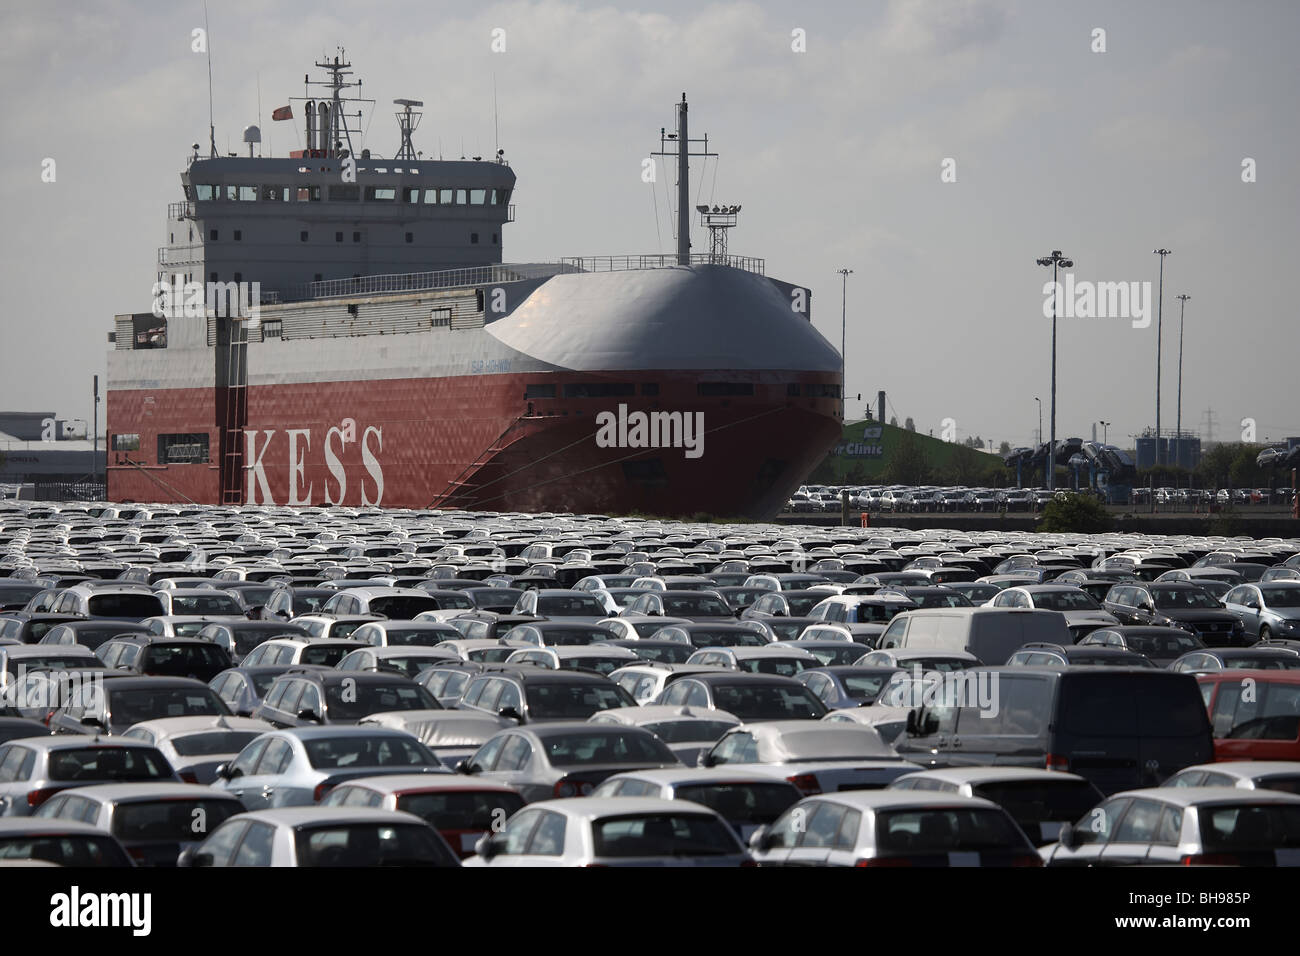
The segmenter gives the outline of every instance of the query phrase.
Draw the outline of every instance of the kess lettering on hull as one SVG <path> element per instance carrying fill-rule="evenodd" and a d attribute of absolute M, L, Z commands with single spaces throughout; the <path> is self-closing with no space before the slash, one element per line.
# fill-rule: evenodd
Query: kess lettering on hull
<path fill-rule="evenodd" d="M 308 428 L 284 430 L 288 441 L 277 439 L 278 429 L 245 429 L 245 456 L 247 475 L 247 504 L 276 505 L 266 473 L 265 457 L 272 445 L 284 446 L 287 456 L 288 500 L 284 503 L 290 506 L 312 506 L 314 481 L 306 480 L 307 461 L 313 447 L 313 430 Z M 377 506 L 381 504 L 384 490 L 383 468 L 375 453 L 382 450 L 382 428 L 374 426 L 366 426 L 358 443 L 356 422 L 345 418 L 340 424 L 327 430 L 322 444 L 324 464 L 333 480 L 325 478 L 323 492 L 325 504 L 343 505 L 349 492 L 348 469 L 345 465 L 350 445 L 359 444 L 360 461 L 371 481 L 367 482 L 364 475 L 358 483 L 358 495 L 361 506 Z M 273 462 L 280 456 L 273 451 L 271 458 Z"/>

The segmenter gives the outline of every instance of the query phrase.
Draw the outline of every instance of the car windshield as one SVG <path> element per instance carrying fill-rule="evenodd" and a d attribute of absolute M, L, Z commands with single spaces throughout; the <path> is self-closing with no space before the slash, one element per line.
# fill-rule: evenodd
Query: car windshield
<path fill-rule="evenodd" d="M 544 616 L 574 616 L 602 618 L 608 616 L 602 604 L 590 595 L 575 592 L 571 595 L 540 595 L 537 602 L 537 614 Z"/>
<path fill-rule="evenodd" d="M 593 820 L 592 829 L 595 856 L 614 858 L 645 857 L 673 857 L 739 855 L 742 849 L 730 828 L 712 815 L 672 813 L 619 816 Z"/>
<path fill-rule="evenodd" d="M 122 632 L 118 629 L 110 627 L 96 628 L 80 627 L 74 630 L 61 631 L 59 637 L 63 638 L 62 643 L 67 643 L 66 638 L 69 634 L 76 639 L 70 643 L 76 643 L 93 650 Z"/>
<path fill-rule="evenodd" d="M 1004 811 L 988 809 L 943 808 L 920 808 L 914 809 L 881 811 L 876 814 L 876 841 L 878 850 L 888 855 L 910 855 L 956 851 L 1011 850 L 1028 849 L 1025 837 Z"/>
<path fill-rule="evenodd" d="M 320 610 L 323 606 L 336 592 L 332 590 L 323 590 L 318 593 L 309 593 L 295 592 L 292 598 L 293 615 L 296 616 L 315 613 Z"/>
<path fill-rule="evenodd" d="M 631 647 L 637 656 L 645 660 L 672 663 L 684 663 L 694 651 L 691 645 L 674 643 L 657 646 Z"/>
<path fill-rule="evenodd" d="M 576 658 L 562 658 L 559 663 L 561 669 L 572 670 L 583 670 L 594 671 L 603 675 L 607 675 L 620 667 L 627 666 L 629 662 L 628 658 L 612 657 L 580 657 Z"/>
<path fill-rule="evenodd" d="M 841 682 L 847 695 L 852 699 L 870 702 L 875 700 L 885 686 L 891 675 L 887 673 L 869 675 L 855 674 L 846 675 L 841 677 Z"/>
<path fill-rule="evenodd" d="M 426 825 L 378 823 L 354 823 L 354 824 L 296 828 L 296 853 L 298 866 L 331 867 L 402 866 L 457 866 L 457 860 L 443 840 Z"/>
<path fill-rule="evenodd" d="M 700 804 L 713 810 L 729 822 L 770 823 L 801 797 L 799 791 L 788 783 L 729 782 L 731 783 L 702 784 L 679 786 L 674 790 L 675 798 Z"/>
<path fill-rule="evenodd" d="M 807 621 L 793 620 L 786 618 L 768 618 L 763 621 L 775 634 L 777 640 L 795 640 L 807 625 Z M 732 646 L 736 645 L 751 646 L 760 646 L 767 643 L 761 635 L 754 631 L 750 631 L 747 635 L 733 641 L 731 645 L 719 644 L 698 646 Z"/>
<path fill-rule="evenodd" d="M 811 662 L 796 658 L 765 657 L 742 659 L 737 662 L 741 670 L 750 673 L 758 673 L 786 677 L 791 677 L 810 666 L 816 666 Z"/>
<path fill-rule="evenodd" d="M 653 619 L 649 620 L 630 622 L 631 626 L 636 632 L 639 638 L 644 638 L 649 637 L 662 628 L 668 626 L 662 620 Z"/>
<path fill-rule="evenodd" d="M 381 615 L 393 619 L 408 620 L 425 611 L 459 607 L 469 608 L 473 604 L 467 599 L 462 599 L 463 603 L 451 604 L 447 599 L 428 596 L 402 595 L 394 595 L 374 598 L 369 601 L 369 613 Z"/>
<path fill-rule="evenodd" d="M 1173 658 L 1196 649 L 1202 646 L 1200 641 L 1190 635 L 1180 634 L 1143 634 L 1139 633 L 1126 635 L 1125 640 L 1129 649 L 1149 657 Z"/>
<path fill-rule="evenodd" d="M 909 595 L 912 601 L 920 608 L 953 607 L 963 607 L 971 605 L 971 601 L 959 592 L 953 591 L 949 594 L 931 592 Z"/>
<path fill-rule="evenodd" d="M 155 800 L 123 802 L 117 805 L 112 816 L 112 833 L 122 841 L 194 842 L 243 808 L 237 801 L 208 799 L 168 798 Z M 195 825 L 198 820 L 203 820 L 203 828 L 196 830 Z"/>
<path fill-rule="evenodd" d="M 1295 740 L 1300 736 L 1300 685 L 1263 680 L 1255 683 L 1250 701 L 1242 694 L 1232 715 L 1232 726 L 1224 736 L 1232 739 Z M 1225 694 L 1225 688 L 1220 688 L 1220 694 Z"/>
<path fill-rule="evenodd" d="M 738 717 L 742 720 L 818 719 L 828 712 L 824 705 L 804 687 L 791 687 L 757 682 L 740 684 L 713 684 L 714 706 Z"/>
<path fill-rule="evenodd" d="M 27 673 L 37 669 L 68 670 L 102 669 L 104 665 L 98 658 L 80 655 L 60 654 L 56 651 L 51 653 L 20 658 L 8 657 L 6 669 L 11 673 L 19 673 L 18 668 L 23 668 Z"/>
<path fill-rule="evenodd" d="M 165 613 L 159 598 L 151 594 L 124 593 L 92 595 L 88 601 L 88 613 L 94 617 L 112 617 L 138 620 L 149 617 L 158 616 Z"/>
<path fill-rule="evenodd" d="M 345 678 L 327 683 L 325 688 L 328 712 L 331 721 L 358 720 L 371 714 L 390 711 L 442 708 L 423 686 L 412 683 L 389 683 Z"/>
<path fill-rule="evenodd" d="M 698 743 L 710 743 L 715 742 L 736 724 L 722 721 L 684 719 L 664 721 L 642 724 L 641 726 L 669 744 Z"/>
<path fill-rule="evenodd" d="M 161 688 L 138 687 L 127 689 L 114 689 L 111 682 L 106 682 L 112 725 L 130 725 L 144 721 L 168 717 L 211 715 L 226 715 L 228 711 L 217 696 L 207 687 L 183 688 L 179 687 Z"/>
<path fill-rule="evenodd" d="M 791 616 L 804 616 L 815 605 L 824 599 L 824 595 L 817 594 L 811 595 L 790 595 L 784 596 Z"/>
<path fill-rule="evenodd" d="M 60 749 L 50 752 L 48 778 L 56 782 L 79 781 L 137 781 L 174 779 L 172 769 L 159 750 L 149 747 L 93 747 Z"/>
<path fill-rule="evenodd" d="M 356 645 L 338 644 L 313 644 L 304 648 L 301 655 L 301 663 L 334 667 L 349 653 L 354 650 Z M 333 631 L 336 637 L 344 637 L 343 632 L 349 633 L 364 622 L 357 622 L 350 628 L 345 624 L 336 625 Z"/>
<path fill-rule="evenodd" d="M 196 671 L 220 669 L 229 666 L 229 658 L 221 648 L 208 644 L 153 644 L 147 647 L 145 668 L 150 674 L 169 676 L 186 676 Z"/>
<path fill-rule="evenodd" d="M 252 683 L 255 694 L 260 698 L 264 698 L 278 674 L 278 671 L 269 671 L 265 672 L 258 672 L 245 674 Z"/>
<path fill-rule="evenodd" d="M 1239 850 L 1278 850 L 1286 848 L 1300 848 L 1300 805 L 1244 805 L 1204 807 L 1199 808 L 1200 829 L 1205 852 L 1217 852 Z"/>
<path fill-rule="evenodd" d="M 613 684 L 590 683 L 586 682 L 569 684 L 561 681 L 548 681 L 538 684 L 532 684 L 525 687 L 529 714 L 532 719 L 586 719 L 598 711 L 618 707 L 633 706 L 637 703 L 625 691 Z"/>
<path fill-rule="evenodd" d="M 687 632 L 693 646 L 697 648 L 748 646 L 765 646 L 768 642 L 756 631 L 739 628 L 732 630 L 716 630 L 693 629 Z M 766 622 L 775 628 L 779 618 Z"/>
<path fill-rule="evenodd" d="M 179 756 L 209 756 L 239 753 L 248 743 L 260 735 L 261 731 L 223 731 L 215 730 L 170 737 L 170 743 Z"/>
<path fill-rule="evenodd" d="M 129 867 L 133 863 L 115 840 L 110 837 L 77 833 L 53 835 L 12 835 L 0 836 L 0 860 L 38 860 L 66 867 Z"/>
<path fill-rule="evenodd" d="M 1272 608 L 1300 608 L 1300 586 L 1292 587 L 1266 588 L 1262 589 L 1265 606 Z"/>
<path fill-rule="evenodd" d="M 430 751 L 413 738 L 390 734 L 369 736 L 355 735 L 307 739 L 303 741 L 311 766 L 315 769 L 343 769 L 368 767 L 419 766 L 439 766 L 439 762 Z"/>
<path fill-rule="evenodd" d="M 604 628 L 580 629 L 551 628 L 542 630 L 543 642 L 546 646 L 585 646 L 595 642 L 616 639 L 612 632 Z"/>
<path fill-rule="evenodd" d="M 403 629 L 390 627 L 386 630 L 387 644 L 391 646 L 432 646 L 447 640 L 461 639 L 461 633 L 448 625 L 446 629 Z"/>
<path fill-rule="evenodd" d="M 209 595 L 188 595 L 172 596 L 172 614 L 185 615 L 244 615 L 244 609 L 232 595 L 216 592 Z"/>
<path fill-rule="evenodd" d="M 889 621 L 905 608 L 896 604 L 885 604 L 863 603 L 856 607 L 856 618 L 859 623 L 881 623 Z"/>
<path fill-rule="evenodd" d="M 973 786 L 974 795 L 998 804 L 1008 811 L 1027 834 L 1039 835 L 1038 825 L 1045 822 L 1072 822 L 1081 818 L 1099 802 L 1099 793 L 1087 780 L 1066 778 L 1059 781 L 999 781 Z"/>
<path fill-rule="evenodd" d="M 697 616 L 731 617 L 733 613 L 721 599 L 714 594 L 700 593 L 698 594 L 672 595 L 663 598 L 664 614 L 672 616 L 684 617 Z"/>
<path fill-rule="evenodd" d="M 546 735 L 543 740 L 549 763 L 556 768 L 616 763 L 633 763 L 672 764 L 677 762 L 675 757 L 660 740 L 652 736 L 615 730 L 609 731 L 602 730 L 559 735 Z"/>
<path fill-rule="evenodd" d="M 822 666 L 846 665 L 855 663 L 866 651 L 862 645 L 854 643 L 846 643 L 842 646 L 829 646 L 813 647 L 807 648 Z"/>
<path fill-rule="evenodd" d="M 1163 610 L 1222 609 L 1219 603 L 1212 595 L 1197 587 L 1175 589 L 1169 588 L 1152 588 L 1151 590 L 1156 608 Z"/>
<path fill-rule="evenodd" d="M 475 588 L 465 592 L 472 603 L 479 608 L 498 606 L 506 606 L 513 607 L 519 598 L 524 592 L 518 589 Z"/>
<path fill-rule="evenodd" d="M 419 816 L 439 830 L 488 830 L 493 828 L 494 822 L 505 820 L 524 805 L 523 797 L 508 791 L 482 791 L 440 790 L 436 791 L 400 794 L 397 799 L 397 809 Z"/>
<path fill-rule="evenodd" d="M 1050 591 L 1033 594 L 1033 603 L 1036 608 L 1059 611 L 1100 610 L 1100 604 L 1084 591 Z"/>

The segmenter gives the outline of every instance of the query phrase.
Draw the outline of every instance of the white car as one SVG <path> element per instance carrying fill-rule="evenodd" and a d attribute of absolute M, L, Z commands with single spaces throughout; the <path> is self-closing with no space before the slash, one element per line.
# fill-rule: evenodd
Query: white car
<path fill-rule="evenodd" d="M 752 865 L 752 858 L 729 825 L 710 808 L 688 801 L 651 798 L 605 798 L 585 797 L 550 800 L 531 804 L 511 817 L 501 832 L 480 840 L 476 856 L 464 861 L 467 867 L 641 866 L 724 867 Z"/>
<path fill-rule="evenodd" d="M 156 747 L 166 758 L 181 779 L 190 783 L 211 784 L 216 780 L 215 768 L 232 760 L 248 743 L 261 734 L 274 729 L 271 724 L 260 719 L 222 715 L 161 718 L 135 724 L 122 734 L 123 738 L 143 741 Z"/>

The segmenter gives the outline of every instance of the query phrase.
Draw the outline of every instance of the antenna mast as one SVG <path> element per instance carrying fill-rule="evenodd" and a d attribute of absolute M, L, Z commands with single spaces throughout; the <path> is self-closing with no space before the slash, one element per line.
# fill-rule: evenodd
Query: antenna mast
<path fill-rule="evenodd" d="M 211 41 L 208 23 L 208 12 L 206 0 L 204 4 L 205 22 L 205 40 L 208 75 L 209 99 L 210 139 L 210 158 L 217 158 L 217 152 L 215 146 L 215 135 L 213 103 L 213 90 L 211 56 Z"/>
<path fill-rule="evenodd" d="M 417 156 L 412 143 L 412 133 L 418 127 L 422 113 L 413 111 L 413 107 L 422 107 L 424 102 L 410 99 L 394 99 L 394 104 L 404 107 L 402 111 L 396 113 L 401 135 L 401 144 L 394 159 L 416 161 Z"/>
<path fill-rule="evenodd" d="M 691 260 L 690 241 L 689 156 L 705 157 L 718 155 L 708 152 L 708 135 L 692 141 L 688 134 L 688 106 L 685 92 L 677 106 L 677 133 L 669 134 L 661 127 L 661 150 L 652 154 L 656 156 L 676 156 L 678 160 L 678 203 L 677 220 L 678 226 L 677 255 L 678 265 L 689 265 Z M 703 143 L 703 152 L 690 152 L 691 142 Z M 666 150 L 667 141 L 674 141 L 676 149 L 670 152 Z"/>
<path fill-rule="evenodd" d="M 344 96 L 344 91 L 351 88 L 361 89 L 362 80 L 349 81 L 344 78 L 353 74 L 343 49 L 339 47 L 339 54 L 332 61 L 316 62 L 315 66 L 329 72 L 329 79 L 322 81 L 313 81 L 305 76 L 305 86 L 317 85 L 329 89 L 329 102 L 322 96 L 320 102 L 314 102 L 308 97 L 290 98 L 306 100 L 309 114 L 307 125 L 308 139 L 307 148 L 314 154 L 330 158 L 338 158 L 355 153 L 351 136 L 354 131 L 349 122 L 352 115 L 343 112 L 343 103 L 375 103 L 370 99 Z M 362 113 L 359 108 L 355 115 L 359 126 Z M 314 115 L 317 122 L 311 122 Z"/>

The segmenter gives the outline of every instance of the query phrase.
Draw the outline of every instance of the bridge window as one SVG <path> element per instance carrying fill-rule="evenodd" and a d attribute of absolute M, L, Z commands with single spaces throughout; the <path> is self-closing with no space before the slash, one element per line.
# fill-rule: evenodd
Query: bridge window
<path fill-rule="evenodd" d="M 404 187 L 403 192 L 403 202 L 415 204 L 420 202 L 420 197 L 421 191 L 419 187 Z"/>
<path fill-rule="evenodd" d="M 207 433 L 191 433 L 189 434 L 159 434 L 158 439 L 158 453 L 157 462 L 161 464 L 182 463 L 199 463 L 208 461 L 209 437 Z"/>
<path fill-rule="evenodd" d="M 484 189 L 471 189 L 469 192 L 470 204 L 478 205 L 482 205 L 486 203 L 488 190 Z"/>
<path fill-rule="evenodd" d="M 494 198 L 493 203 L 497 205 L 504 205 L 508 204 L 509 198 L 511 193 L 511 189 L 504 189 L 498 188 L 493 190 Z"/>
<path fill-rule="evenodd" d="M 199 184 L 194 187 L 196 200 L 211 200 L 216 197 L 217 187 L 210 184 Z"/>
<path fill-rule="evenodd" d="M 360 187 L 352 183 L 352 185 L 339 185 L 331 186 L 329 192 L 329 199 L 332 201 L 360 201 Z"/>
<path fill-rule="evenodd" d="M 265 185 L 261 187 L 263 201 L 289 201 L 290 197 L 290 188 L 286 186 L 274 185 Z"/>
<path fill-rule="evenodd" d="M 310 201 L 315 202 L 321 200 L 321 188 L 318 184 L 308 186 L 299 186 L 296 191 L 297 201 Z"/>
<path fill-rule="evenodd" d="M 257 197 L 257 187 L 249 185 L 225 185 L 225 198 L 229 201 L 255 201 Z"/>
<path fill-rule="evenodd" d="M 745 382 L 702 382 L 697 384 L 697 393 L 701 396 L 752 396 L 754 392 L 753 384 Z"/>
<path fill-rule="evenodd" d="M 367 186 L 365 199 L 368 201 L 394 201 L 396 198 L 396 187 Z"/>
<path fill-rule="evenodd" d="M 455 189 L 455 205 L 464 205 L 468 204 L 467 195 L 467 189 Z"/>

